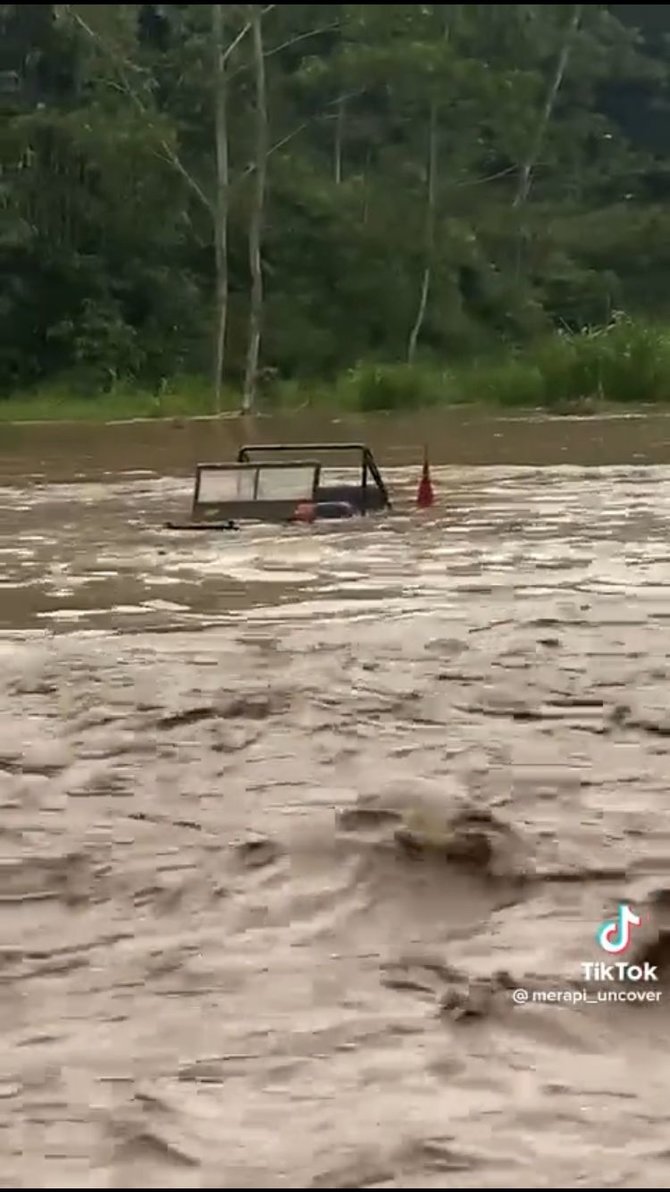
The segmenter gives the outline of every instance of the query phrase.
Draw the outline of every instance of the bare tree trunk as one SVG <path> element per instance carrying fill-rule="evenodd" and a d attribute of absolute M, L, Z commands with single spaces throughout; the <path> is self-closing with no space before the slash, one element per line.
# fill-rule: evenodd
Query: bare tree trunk
<path fill-rule="evenodd" d="M 363 171 L 363 203 L 361 217 L 362 226 L 367 227 L 369 220 L 369 178 L 371 162 L 371 152 L 369 148 L 366 151 L 365 165 Z"/>
<path fill-rule="evenodd" d="M 262 10 L 260 5 L 250 5 L 250 18 L 252 30 L 256 93 L 255 182 L 249 233 L 249 257 L 252 283 L 250 301 L 248 349 L 244 384 L 242 411 L 247 414 L 253 409 L 256 397 L 263 308 L 263 284 L 261 256 L 268 146 L 268 127 L 266 85 L 262 27 Z"/>
<path fill-rule="evenodd" d="M 574 4 L 569 22 L 565 31 L 556 67 L 537 126 L 534 139 L 527 158 L 520 170 L 518 186 L 513 205 L 515 208 L 523 205 L 528 199 L 532 183 L 532 177 L 541 151 L 545 133 L 552 116 L 568 63 L 574 37 L 579 27 L 584 6 L 583 4 Z"/>
<path fill-rule="evenodd" d="M 346 99 L 342 95 L 337 102 L 337 108 L 334 151 L 334 177 L 335 185 L 340 185 L 342 180 L 342 157 Z"/>
<path fill-rule="evenodd" d="M 407 355 L 407 363 L 412 364 L 414 360 L 419 336 L 424 322 L 430 289 L 434 243 L 437 174 L 437 105 L 435 100 L 432 101 L 430 113 L 427 190 L 426 231 L 426 256 L 419 304 L 415 321 L 410 334 Z"/>
<path fill-rule="evenodd" d="M 215 3 L 212 7 L 212 17 L 215 59 L 215 130 L 216 152 L 215 241 L 216 280 L 216 321 L 214 375 L 215 407 L 217 415 L 221 413 L 221 405 L 227 322 L 229 285 L 228 270 L 228 241 L 229 169 L 227 115 L 227 65 L 224 50 L 224 5 Z"/>

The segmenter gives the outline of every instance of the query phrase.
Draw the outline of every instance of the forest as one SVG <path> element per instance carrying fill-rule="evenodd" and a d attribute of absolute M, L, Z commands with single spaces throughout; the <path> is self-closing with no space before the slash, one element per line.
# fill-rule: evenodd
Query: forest
<path fill-rule="evenodd" d="M 113 392 L 150 394 L 157 412 L 174 392 L 196 411 L 321 399 L 372 409 L 434 401 L 491 400 L 530 406 L 582 401 L 663 401 L 670 398 L 670 15 L 667 5 L 459 4 L 73 5 L 1 4 L 0 14 L 0 404 L 36 394 L 78 394 L 93 404 Z"/>

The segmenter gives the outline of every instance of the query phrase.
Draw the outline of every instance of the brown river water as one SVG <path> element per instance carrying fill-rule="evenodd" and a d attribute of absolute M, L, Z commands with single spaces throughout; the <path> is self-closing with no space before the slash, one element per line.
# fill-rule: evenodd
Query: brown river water
<path fill-rule="evenodd" d="M 445 419 L 320 420 L 0 428 L 0 1187 L 517 1187 L 666 1188 L 669 1180 L 670 1026 L 670 709 L 670 417 L 495 420 L 456 412 Z M 252 527 L 236 534 L 168 534 L 161 523 L 187 514 L 195 460 L 231 458 L 241 441 L 363 439 L 375 450 L 396 503 L 393 515 L 313 528 Z M 642 918 L 624 958 L 655 969 L 656 981 L 610 980 L 583 965 L 621 960 L 598 949 L 595 932 L 623 900 Z M 422 441 L 430 442 L 438 504 L 424 513 L 413 507 Z"/>

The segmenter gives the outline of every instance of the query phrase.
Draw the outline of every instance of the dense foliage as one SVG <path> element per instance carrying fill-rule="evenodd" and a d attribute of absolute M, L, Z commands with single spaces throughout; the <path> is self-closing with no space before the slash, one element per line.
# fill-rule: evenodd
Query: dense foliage
<path fill-rule="evenodd" d="M 56 379 L 91 394 L 130 379 L 159 391 L 177 375 L 221 373 L 227 382 L 241 387 L 246 369 L 249 393 L 280 378 L 328 378 L 361 366 L 378 378 L 376 366 L 411 360 L 418 366 L 484 358 L 493 346 L 535 343 L 553 329 L 576 332 L 609 325 L 623 311 L 645 321 L 668 317 L 670 151 L 668 17 L 665 5 L 19 5 L 0 5 L 0 394 Z M 249 353 L 251 291 L 260 335 L 260 364 Z M 215 369 L 217 324 L 223 349 Z"/>

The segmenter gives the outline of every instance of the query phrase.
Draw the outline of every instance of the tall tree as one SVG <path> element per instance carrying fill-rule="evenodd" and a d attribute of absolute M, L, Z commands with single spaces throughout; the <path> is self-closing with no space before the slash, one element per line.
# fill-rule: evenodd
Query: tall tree
<path fill-rule="evenodd" d="M 220 414 L 227 323 L 229 282 L 228 253 L 229 168 L 227 106 L 227 66 L 224 40 L 225 18 L 225 6 L 221 4 L 212 4 L 213 39 L 215 63 L 215 126 L 216 158 L 215 250 L 216 254 L 216 316 L 214 378 L 215 404 L 216 412 Z"/>
<path fill-rule="evenodd" d="M 242 408 L 246 414 L 253 409 L 256 397 L 263 310 L 263 278 L 261 252 L 264 215 L 268 144 L 268 123 L 265 66 L 262 25 L 262 9 L 260 5 L 249 5 L 252 34 L 255 94 L 254 186 L 249 229 L 249 258 L 251 278 L 251 288 L 249 314 L 249 333 Z"/>
<path fill-rule="evenodd" d="M 407 357 L 410 364 L 414 362 L 419 335 L 424 321 L 428 301 L 434 250 L 438 150 L 437 145 L 438 132 L 437 123 L 437 101 L 433 99 L 430 105 L 427 162 L 426 231 L 425 229 L 426 253 L 418 310 L 410 334 Z"/>

